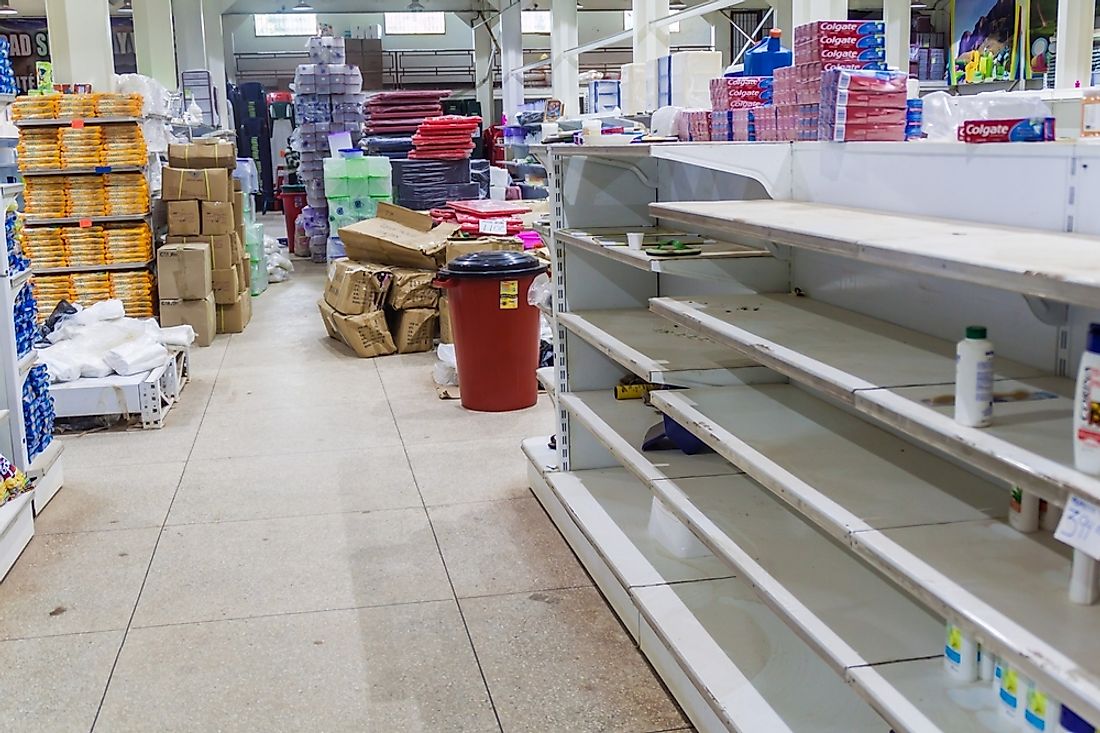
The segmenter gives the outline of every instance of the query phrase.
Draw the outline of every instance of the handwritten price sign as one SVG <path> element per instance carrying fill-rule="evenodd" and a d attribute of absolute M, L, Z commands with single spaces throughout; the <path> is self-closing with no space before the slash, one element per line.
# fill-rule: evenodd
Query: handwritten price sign
<path fill-rule="evenodd" d="M 1100 559 L 1100 507 L 1077 496 L 1071 496 L 1064 509 L 1063 515 L 1055 532 L 1055 538 L 1081 551 L 1095 559 Z"/>

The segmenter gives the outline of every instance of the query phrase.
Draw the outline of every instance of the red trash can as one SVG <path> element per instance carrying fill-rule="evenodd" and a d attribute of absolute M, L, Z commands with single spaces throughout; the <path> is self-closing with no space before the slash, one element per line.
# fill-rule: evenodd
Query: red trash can
<path fill-rule="evenodd" d="M 488 251 L 464 255 L 455 259 L 439 272 L 435 285 L 447 291 L 454 339 L 462 405 L 469 410 L 492 412 L 517 410 L 533 406 L 537 400 L 537 383 L 535 375 L 539 356 L 540 315 L 538 309 L 528 303 L 528 290 L 535 278 L 546 271 L 546 266 L 530 255 L 512 251 Z"/>
<path fill-rule="evenodd" d="M 297 218 L 308 202 L 304 185 L 284 185 L 278 195 L 282 205 L 287 233 L 288 244 L 293 252 L 295 233 L 295 225 Z"/>

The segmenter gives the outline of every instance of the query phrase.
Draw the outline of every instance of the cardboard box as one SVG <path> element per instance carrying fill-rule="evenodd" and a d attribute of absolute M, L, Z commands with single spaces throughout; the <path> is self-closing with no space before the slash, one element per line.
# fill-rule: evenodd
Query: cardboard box
<path fill-rule="evenodd" d="M 242 260 L 234 264 L 233 267 L 236 271 L 240 290 L 248 290 L 250 287 L 250 263 Z"/>
<path fill-rule="evenodd" d="M 393 339 L 390 334 L 384 311 L 372 311 L 356 315 L 347 315 L 337 312 L 322 299 L 318 303 L 322 318 L 325 322 L 329 335 L 347 345 L 360 357 L 368 358 L 393 354 L 396 350 Z"/>
<path fill-rule="evenodd" d="M 244 228 L 245 195 L 243 191 L 237 190 L 233 192 L 233 227 L 239 230 Z"/>
<path fill-rule="evenodd" d="M 235 265 L 229 268 L 212 271 L 212 284 L 216 305 L 229 305 L 234 304 L 241 298 L 242 285 L 237 266 Z"/>
<path fill-rule="evenodd" d="M 168 201 L 167 206 L 167 219 L 169 236 L 195 236 L 201 233 L 200 205 L 198 201 Z"/>
<path fill-rule="evenodd" d="M 225 169 L 205 169 L 199 170 L 164 167 L 162 175 L 162 198 L 166 201 L 196 200 L 205 201 L 230 201 L 229 171 Z"/>
<path fill-rule="evenodd" d="M 201 203 L 202 234 L 207 236 L 226 235 L 232 234 L 234 230 L 232 204 L 219 201 L 206 201 Z"/>
<path fill-rule="evenodd" d="M 170 144 L 168 149 L 169 165 L 175 168 L 188 169 L 198 169 L 215 168 L 234 169 L 236 165 L 236 152 L 235 145 L 231 142 L 211 140 L 199 140 L 189 144 Z"/>
<path fill-rule="evenodd" d="M 184 236 L 168 235 L 165 240 L 168 244 L 199 242 L 207 243 L 210 247 L 212 269 L 226 269 L 233 265 L 237 250 L 233 244 L 233 235 L 200 236 Z"/>
<path fill-rule="evenodd" d="M 187 300 L 160 300 L 160 323 L 162 327 L 169 327 L 179 325 L 190 325 L 196 331 L 196 338 L 195 343 L 200 346 L 209 346 L 213 339 L 216 331 L 216 309 L 213 293 L 209 293 L 203 299 Z"/>
<path fill-rule="evenodd" d="M 242 182 L 239 178 L 233 177 L 232 180 L 232 184 L 234 192 L 239 192 L 243 190 L 243 186 Z"/>
<path fill-rule="evenodd" d="M 339 235 L 350 259 L 380 264 L 422 269 L 434 269 L 440 265 L 445 254 L 447 240 L 459 227 L 453 223 L 444 223 L 434 227 L 430 216 L 388 203 L 379 203 L 376 217 L 339 229 Z"/>
<path fill-rule="evenodd" d="M 441 296 L 439 302 L 439 311 L 440 339 L 442 343 L 449 344 L 453 344 L 454 340 L 449 305 L 449 300 L 447 296 Z"/>
<path fill-rule="evenodd" d="M 344 315 L 356 315 L 370 311 L 381 310 L 387 298 L 393 279 L 393 273 L 390 268 L 370 263 L 362 263 L 349 260 L 338 260 L 333 265 L 332 276 L 326 284 L 324 298 L 327 304 Z"/>
<path fill-rule="evenodd" d="M 157 267 L 159 296 L 161 300 L 189 300 L 205 298 L 212 291 L 212 280 L 210 250 L 209 244 L 200 241 L 180 244 L 165 244 L 157 250 Z"/>
<path fill-rule="evenodd" d="M 433 309 L 422 309 L 418 308 L 392 312 L 391 318 L 392 326 L 391 332 L 397 353 L 417 353 L 431 350 L 433 346 L 437 311 Z"/>
<path fill-rule="evenodd" d="M 252 313 L 251 304 L 251 295 L 247 291 L 240 294 L 239 298 L 235 303 L 228 305 L 217 305 L 217 333 L 239 333 L 243 331 L 250 321 Z"/>
<path fill-rule="evenodd" d="M 444 262 L 448 263 L 460 256 L 467 254 L 484 251 L 498 251 L 503 250 L 522 251 L 523 245 L 518 239 L 512 238 L 483 237 L 471 240 L 448 241 Z"/>
<path fill-rule="evenodd" d="M 406 309 L 423 308 L 434 309 L 438 306 L 439 291 L 431 286 L 436 274 L 436 270 L 418 270 L 407 268 L 393 268 L 393 283 L 387 299 L 387 304 L 394 309 Z"/>

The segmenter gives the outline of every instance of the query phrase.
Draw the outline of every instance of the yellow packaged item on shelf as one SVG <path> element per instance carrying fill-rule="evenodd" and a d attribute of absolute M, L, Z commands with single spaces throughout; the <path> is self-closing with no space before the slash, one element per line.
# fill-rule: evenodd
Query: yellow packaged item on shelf
<path fill-rule="evenodd" d="M 94 95 L 96 112 L 99 117 L 139 117 L 143 115 L 144 100 L 141 94 L 134 93 L 99 93 Z"/>
<path fill-rule="evenodd" d="M 96 116 L 95 96 L 91 94 L 61 94 L 58 103 L 58 112 L 56 116 L 67 119 L 84 119 Z"/>
<path fill-rule="evenodd" d="M 59 117 L 59 95 L 47 95 L 45 96 L 20 96 L 11 106 L 13 119 L 17 121 L 29 119 L 47 119 Z"/>

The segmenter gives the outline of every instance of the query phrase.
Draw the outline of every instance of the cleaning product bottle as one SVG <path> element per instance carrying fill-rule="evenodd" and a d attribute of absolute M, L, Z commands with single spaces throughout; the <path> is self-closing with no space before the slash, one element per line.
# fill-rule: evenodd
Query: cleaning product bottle
<path fill-rule="evenodd" d="M 987 329 L 983 326 L 967 326 L 965 333 L 965 339 L 957 343 L 956 356 L 955 412 L 955 420 L 963 425 L 971 427 L 984 427 L 990 425 L 992 418 L 992 392 L 994 351 L 992 342 L 987 339 Z"/>
<path fill-rule="evenodd" d="M 945 666 L 951 676 L 962 682 L 974 682 L 978 677 L 977 646 L 972 636 L 963 632 L 960 628 L 950 623 L 946 623 L 946 639 L 944 651 L 944 660 Z"/>
<path fill-rule="evenodd" d="M 782 46 L 781 42 L 782 30 L 777 28 L 772 28 L 769 33 L 769 37 L 756 44 L 745 53 L 744 76 L 772 76 L 775 69 L 790 66 L 793 62 L 793 55 L 791 50 Z"/>
<path fill-rule="evenodd" d="M 1002 661 L 1001 666 L 1002 673 L 998 692 L 1001 714 L 1018 725 L 1023 720 L 1023 710 L 1026 704 L 1026 694 L 1029 684 L 1028 680 L 1010 665 Z"/>
<path fill-rule="evenodd" d="M 1096 733 L 1095 727 L 1086 721 L 1069 708 L 1063 705 L 1060 709 L 1059 725 L 1058 729 L 1059 733 Z"/>
<path fill-rule="evenodd" d="M 1040 501 L 1038 496 L 1030 492 L 1025 492 L 1016 485 L 1011 489 L 1010 500 L 1009 523 L 1015 529 L 1023 533 L 1032 533 L 1037 531 L 1039 527 L 1040 511 Z"/>
<path fill-rule="evenodd" d="M 1080 471 L 1092 475 L 1100 475 L 1100 323 L 1094 323 L 1089 326 L 1086 349 L 1081 358 L 1075 392 L 1075 410 L 1073 419 L 1075 468 Z"/>
<path fill-rule="evenodd" d="M 1060 705 L 1033 683 L 1026 692 L 1026 702 L 1023 712 L 1023 730 L 1032 733 L 1049 733 L 1054 730 L 1060 718 Z"/>

